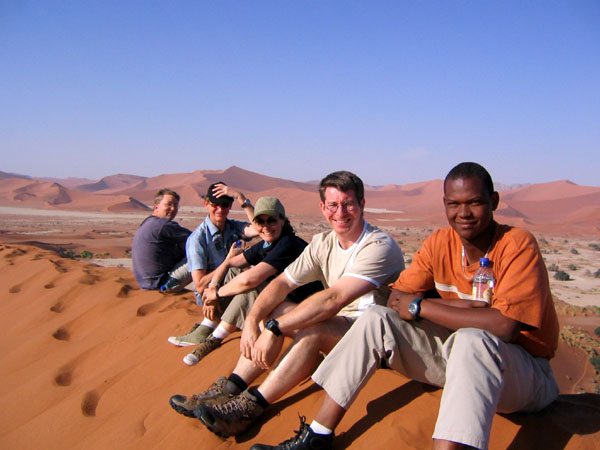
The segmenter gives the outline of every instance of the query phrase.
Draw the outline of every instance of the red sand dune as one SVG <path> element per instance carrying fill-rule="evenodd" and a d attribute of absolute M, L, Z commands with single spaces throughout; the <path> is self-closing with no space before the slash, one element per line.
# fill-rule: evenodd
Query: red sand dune
<path fill-rule="evenodd" d="M 129 186 L 137 184 L 147 178 L 134 175 L 118 174 L 116 175 L 108 176 L 103 178 L 97 182 L 79 185 L 77 186 L 77 190 L 89 192 L 94 192 L 103 191 L 103 193 L 107 193 L 111 191 L 119 190 Z"/>
<path fill-rule="evenodd" d="M 105 195 L 83 192 L 64 187 L 58 183 L 36 180 L 28 180 L 17 178 L 0 179 L 0 205 L 9 206 L 17 206 L 33 208 L 54 209 L 82 211 L 115 212 L 136 212 L 150 209 L 146 205 L 127 195 Z"/>
<path fill-rule="evenodd" d="M 203 449 L 248 448 L 255 442 L 276 443 L 291 436 L 298 423 L 298 412 L 312 420 L 323 395 L 309 380 L 271 407 L 267 414 L 246 433 L 234 439 L 223 440 L 210 433 L 196 420 L 183 417 L 172 410 L 168 404 L 169 396 L 178 393 L 188 394 L 203 390 L 219 376 L 228 375 L 238 356 L 239 334 L 234 335 L 194 368 L 180 362 L 189 349 L 173 347 L 166 342 L 167 336 L 184 333 L 201 316 L 190 293 L 172 296 L 137 289 L 130 270 L 118 268 L 105 268 L 59 257 L 49 251 L 34 247 L 0 244 L 0 326 L 4 333 L 0 345 L 0 397 L 1 401 L 0 448 L 163 449 Z M 407 379 L 390 371 L 379 370 L 361 393 L 337 430 L 336 448 L 366 449 L 379 448 L 428 449 L 442 391 Z M 491 435 L 491 448 L 593 449 L 600 447 L 600 395 L 561 395 L 559 401 L 540 414 L 496 416 Z"/>
<path fill-rule="evenodd" d="M 581 186 L 566 180 L 552 182 L 542 183 L 531 185 L 516 189 L 507 191 L 502 193 L 502 197 L 506 200 L 531 201 L 556 200 L 557 199 L 577 197 L 600 192 L 600 188 L 596 187 Z"/>
<path fill-rule="evenodd" d="M 305 215 L 319 215 L 318 206 L 317 186 L 312 183 L 302 183 L 263 175 L 233 166 L 225 170 L 198 170 L 190 173 L 162 175 L 148 178 L 131 175 L 117 175 L 106 177 L 94 183 L 87 183 L 79 186 L 67 187 L 55 182 L 20 178 L 2 172 L 0 179 L 0 204 L 14 206 L 51 208 L 77 210 L 122 211 L 137 211 L 140 202 L 151 206 L 154 194 L 159 188 L 168 187 L 179 192 L 182 197 L 182 205 L 199 206 L 203 204 L 202 196 L 212 182 L 222 181 L 241 190 L 254 201 L 262 195 L 280 195 L 290 213 Z M 579 186 L 566 180 L 525 186 L 500 193 L 501 203 L 496 214 L 509 224 L 524 224 L 531 229 L 597 233 L 600 229 L 600 187 Z M 443 214 L 443 181 L 439 179 L 404 185 L 389 185 L 378 188 L 366 188 L 366 208 L 376 208 L 378 212 L 368 214 L 369 220 L 403 221 L 412 224 L 416 223 L 438 225 Z"/>

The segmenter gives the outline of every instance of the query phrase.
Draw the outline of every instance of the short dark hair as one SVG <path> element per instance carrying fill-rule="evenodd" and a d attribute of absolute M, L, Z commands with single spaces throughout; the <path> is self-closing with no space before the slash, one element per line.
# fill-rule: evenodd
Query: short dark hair
<path fill-rule="evenodd" d="M 154 203 L 155 205 L 160 203 L 165 195 L 170 195 L 174 197 L 179 203 L 180 199 L 180 196 L 174 191 L 168 188 L 164 188 L 157 191 L 154 197 Z"/>
<path fill-rule="evenodd" d="M 461 178 L 476 178 L 480 179 L 486 191 L 491 198 L 494 192 L 494 187 L 492 178 L 486 169 L 478 163 L 472 162 L 462 162 L 450 170 L 444 181 L 444 191 L 445 193 L 446 184 L 449 180 L 453 180 Z"/>
<path fill-rule="evenodd" d="M 319 187 L 319 192 L 321 201 L 325 201 L 325 190 L 329 187 L 335 188 L 343 192 L 354 191 L 356 198 L 360 203 L 364 198 L 364 186 L 362 180 L 356 175 L 348 171 L 337 171 L 328 175 L 321 180 Z"/>

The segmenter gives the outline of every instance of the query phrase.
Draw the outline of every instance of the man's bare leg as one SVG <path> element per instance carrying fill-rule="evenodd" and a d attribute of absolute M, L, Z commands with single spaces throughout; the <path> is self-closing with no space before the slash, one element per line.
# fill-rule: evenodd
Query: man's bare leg
<path fill-rule="evenodd" d="M 321 425 L 332 430 L 334 430 L 340 422 L 344 415 L 346 410 L 338 404 L 325 392 L 325 396 L 321 406 L 315 417 L 315 421 Z"/>
<path fill-rule="evenodd" d="M 241 355 L 232 373 L 237 375 L 245 381 L 248 386 L 265 371 L 259 367 L 255 366 L 253 362 Z M 285 301 L 275 309 L 272 314 L 273 317 L 277 317 L 293 309 L 297 305 L 287 301 Z M 279 354 L 283 345 L 283 340 L 279 340 L 277 344 L 281 347 L 277 351 Z"/>
<path fill-rule="evenodd" d="M 350 327 L 350 323 L 343 317 L 336 316 L 312 327 L 298 331 L 294 341 L 278 365 L 257 389 L 267 402 L 271 403 L 277 400 L 299 383 L 311 375 L 320 359 L 320 352 L 328 353 L 337 343 Z"/>

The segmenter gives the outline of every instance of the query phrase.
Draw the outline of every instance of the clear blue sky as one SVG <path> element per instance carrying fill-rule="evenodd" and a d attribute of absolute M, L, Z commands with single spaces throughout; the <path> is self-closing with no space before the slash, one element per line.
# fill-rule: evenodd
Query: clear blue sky
<path fill-rule="evenodd" d="M 318 179 L 334 170 L 353 170 L 369 184 L 407 183 L 442 178 L 455 163 L 471 159 L 485 164 L 496 181 L 507 183 L 543 182 L 567 179 L 582 185 L 600 186 L 600 1 L 330 1 L 326 0 L 154 1 L 56 1 L 0 0 L 0 170 L 38 176 L 99 178 L 120 172 L 148 176 L 205 169 L 224 169 L 232 165 L 274 176 L 301 181 Z"/>

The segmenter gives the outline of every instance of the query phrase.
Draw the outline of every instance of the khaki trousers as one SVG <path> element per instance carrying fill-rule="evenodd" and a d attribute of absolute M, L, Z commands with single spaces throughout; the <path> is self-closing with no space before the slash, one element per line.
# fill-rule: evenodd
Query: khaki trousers
<path fill-rule="evenodd" d="M 428 321 L 404 321 L 394 310 L 381 306 L 375 306 L 368 309 L 355 323 L 318 368 L 311 378 L 337 403 L 346 410 L 378 367 L 388 367 L 412 379 L 444 388 L 433 438 L 452 441 L 483 449 L 488 447 L 490 431 L 495 412 L 532 412 L 541 410 L 558 396 L 558 387 L 547 359 L 533 357 L 520 346 L 506 343 L 494 335 L 481 329 L 467 328 L 454 332 Z"/>
<path fill-rule="evenodd" d="M 221 316 L 221 320 L 227 323 L 235 325 L 238 329 L 242 330 L 246 318 L 260 292 L 261 292 L 268 283 L 264 282 L 255 288 L 243 293 L 228 297 L 223 297 L 220 302 L 221 307 L 223 312 Z M 236 268 L 230 268 L 224 280 L 224 285 L 228 282 L 242 271 Z"/>

